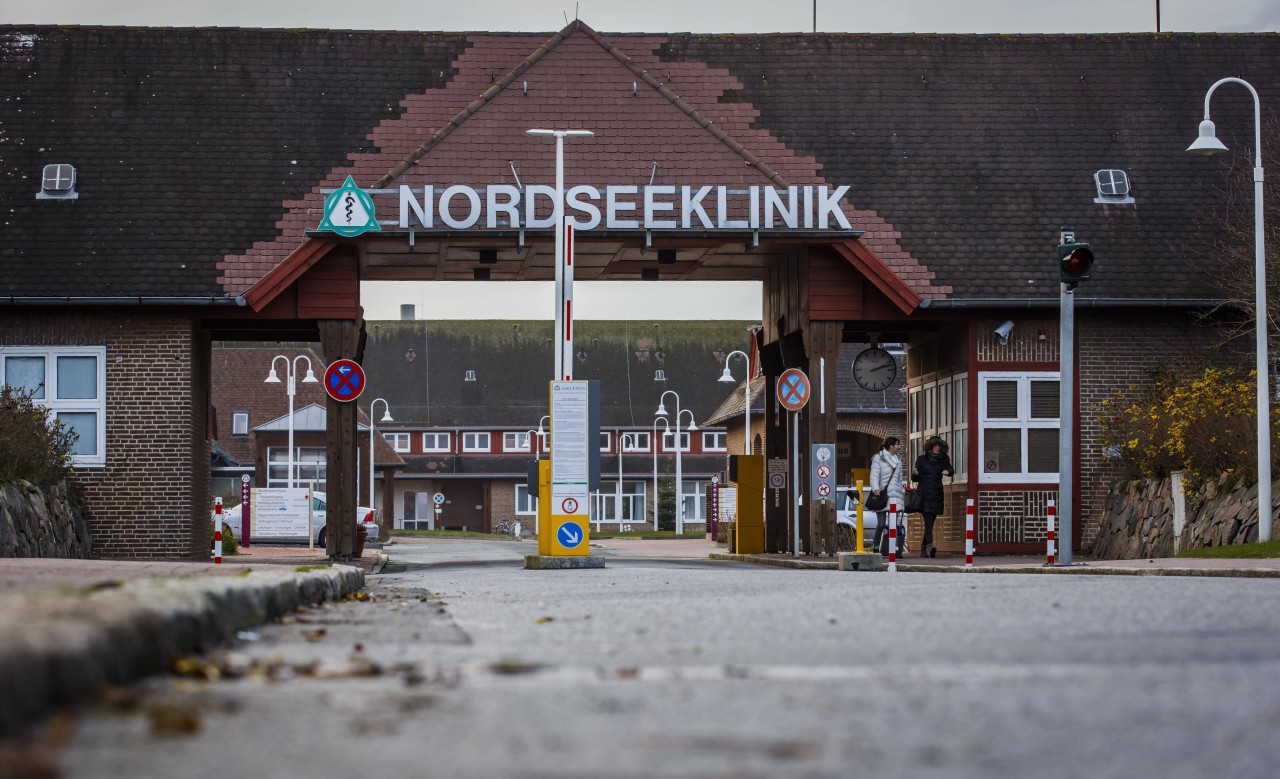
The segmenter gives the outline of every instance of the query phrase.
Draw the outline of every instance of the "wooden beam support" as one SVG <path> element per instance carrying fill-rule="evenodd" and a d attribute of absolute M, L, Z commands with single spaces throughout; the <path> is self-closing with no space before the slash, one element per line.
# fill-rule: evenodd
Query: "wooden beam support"
<path fill-rule="evenodd" d="M 354 553 L 356 526 L 355 510 L 357 503 L 356 483 L 358 458 L 356 449 L 357 409 L 355 402 L 339 402 L 329 397 L 326 401 L 327 463 L 326 486 L 327 513 L 326 528 L 326 552 L 330 558 L 350 559 Z M 366 339 L 362 311 L 358 309 L 356 320 L 322 320 L 318 322 L 322 350 L 327 364 L 342 358 L 360 361 Z"/>
<path fill-rule="evenodd" d="M 805 410 L 808 440 L 815 444 L 830 444 L 834 450 L 837 440 L 837 365 L 844 321 L 812 321 L 805 324 L 805 343 L 808 360 L 807 374 L 813 388 L 811 398 Z M 812 499 L 810 488 L 806 486 L 805 503 L 808 509 L 810 545 L 805 548 L 816 554 L 824 552 L 833 556 L 836 550 L 836 498 L 834 494 L 826 501 Z M 806 484 L 812 480 L 812 471 L 816 464 L 809 461 L 810 448 L 806 447 L 802 453 L 808 466 L 805 475 Z M 828 463 L 835 470 L 835 457 Z"/>

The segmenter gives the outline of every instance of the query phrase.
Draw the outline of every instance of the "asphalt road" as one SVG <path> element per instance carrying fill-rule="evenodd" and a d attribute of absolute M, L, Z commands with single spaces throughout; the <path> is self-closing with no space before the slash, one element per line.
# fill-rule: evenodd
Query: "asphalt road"
<path fill-rule="evenodd" d="M 651 560 L 636 552 L 613 557 L 605 570 L 523 571 L 519 561 L 531 543 L 468 541 L 395 545 L 387 574 L 371 578 L 370 600 L 311 609 L 207 658 L 232 680 L 155 679 L 74 720 L 57 758 L 66 776 L 317 777 L 371 775 L 451 777 L 830 777 L 860 775 L 978 777 L 1274 777 L 1280 772 L 1280 580 L 1149 577 L 887 574 L 799 571 L 695 560 Z"/>

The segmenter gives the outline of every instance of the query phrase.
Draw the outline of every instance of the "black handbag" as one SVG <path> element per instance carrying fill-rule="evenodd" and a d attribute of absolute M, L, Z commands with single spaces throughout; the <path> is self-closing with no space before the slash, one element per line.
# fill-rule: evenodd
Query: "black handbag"
<path fill-rule="evenodd" d="M 871 494 L 864 500 L 864 509 L 877 512 L 883 511 L 887 508 L 888 498 L 887 491 L 883 490 L 878 494 Z"/>
<path fill-rule="evenodd" d="M 904 506 L 904 512 L 909 514 L 914 513 L 922 513 L 923 505 L 923 499 L 919 490 L 910 490 L 905 493 Z"/>

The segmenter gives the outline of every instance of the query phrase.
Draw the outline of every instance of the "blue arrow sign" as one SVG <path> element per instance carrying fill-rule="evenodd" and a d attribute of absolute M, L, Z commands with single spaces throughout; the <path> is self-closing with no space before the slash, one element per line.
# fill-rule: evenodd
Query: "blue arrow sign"
<path fill-rule="evenodd" d="M 576 547 L 582 543 L 584 535 L 580 526 L 575 523 L 570 522 L 561 525 L 557 532 L 557 539 L 563 547 L 571 549 Z"/>

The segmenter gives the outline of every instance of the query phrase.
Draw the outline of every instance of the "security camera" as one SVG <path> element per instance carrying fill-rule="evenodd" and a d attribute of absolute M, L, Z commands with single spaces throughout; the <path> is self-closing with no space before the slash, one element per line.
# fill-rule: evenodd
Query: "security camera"
<path fill-rule="evenodd" d="M 1011 321 L 1006 321 L 994 330 L 994 334 L 1000 341 L 1001 345 L 1007 345 L 1009 340 L 1010 335 L 1014 327 L 1014 323 Z"/>

